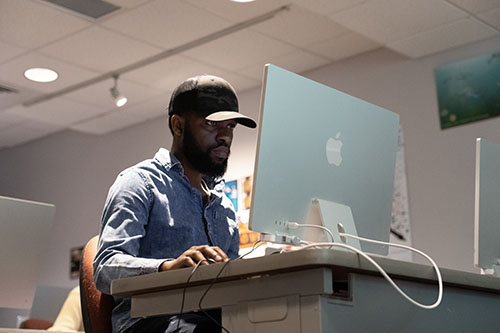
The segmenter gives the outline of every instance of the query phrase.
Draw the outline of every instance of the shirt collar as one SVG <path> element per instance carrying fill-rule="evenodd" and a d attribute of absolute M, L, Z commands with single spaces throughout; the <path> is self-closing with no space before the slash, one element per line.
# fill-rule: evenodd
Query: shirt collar
<path fill-rule="evenodd" d="M 183 170 L 182 165 L 178 159 L 168 150 L 164 148 L 160 148 L 158 152 L 156 153 L 154 158 L 163 166 L 165 167 L 168 172 L 171 169 L 173 169 L 183 173 Z"/>

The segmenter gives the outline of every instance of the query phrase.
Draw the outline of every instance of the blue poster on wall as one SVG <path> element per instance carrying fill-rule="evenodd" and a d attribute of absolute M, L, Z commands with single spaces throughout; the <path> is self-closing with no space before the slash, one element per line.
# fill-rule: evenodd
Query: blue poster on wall
<path fill-rule="evenodd" d="M 498 116 L 500 115 L 500 50 L 493 53 L 461 61 L 440 66 L 435 69 L 435 77 L 438 96 L 439 114 L 441 129 L 444 129 L 480 120 Z"/>
<path fill-rule="evenodd" d="M 231 201 L 234 207 L 235 211 L 238 211 L 238 185 L 236 180 L 232 181 L 230 181 L 225 183 L 225 190 L 224 190 L 226 195 Z"/>

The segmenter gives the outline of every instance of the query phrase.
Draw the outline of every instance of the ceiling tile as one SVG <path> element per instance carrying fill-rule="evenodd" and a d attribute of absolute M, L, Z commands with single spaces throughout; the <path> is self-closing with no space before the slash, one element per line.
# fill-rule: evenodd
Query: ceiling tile
<path fill-rule="evenodd" d="M 165 122 L 168 113 L 167 109 L 170 98 L 170 95 L 163 95 L 135 105 L 126 105 L 119 110 L 126 114 L 130 114 L 131 116 L 145 120 L 162 116 L 166 117 L 165 118 Z"/>
<path fill-rule="evenodd" d="M 339 11 L 347 9 L 368 1 L 369 0 L 334 0 L 336 1 L 328 0 L 291 0 L 295 3 L 303 7 L 320 14 L 325 15 L 331 14 Z"/>
<path fill-rule="evenodd" d="M 98 26 L 94 26 L 40 49 L 39 52 L 91 70 L 102 71 L 111 71 L 131 64 L 162 52 L 160 48 L 154 47 L 136 40 Z"/>
<path fill-rule="evenodd" d="M 269 63 L 275 65 L 296 73 L 301 73 L 324 65 L 331 62 L 329 59 L 306 52 L 302 50 L 298 50 L 289 54 L 269 58 L 267 62 L 263 62 L 245 69 L 241 70 L 241 73 L 258 80 L 259 85 L 262 81 L 264 70 L 264 64 Z"/>
<path fill-rule="evenodd" d="M 323 42 L 312 44 L 308 46 L 309 50 L 314 53 L 322 56 L 334 61 L 338 60 L 379 48 L 381 45 L 356 33 L 352 33 L 352 32 Z"/>
<path fill-rule="evenodd" d="M 393 41 L 402 39 L 423 31 L 427 31 L 438 26 L 467 16 L 467 13 L 444 1 L 430 0 L 371 0 L 360 5 L 329 16 L 332 19 L 350 29 L 380 43 L 387 43 Z"/>
<path fill-rule="evenodd" d="M 9 60 L 26 52 L 26 49 L 25 49 L 8 44 L 1 41 L 0 42 L 0 51 L 1 49 L 0 56 L 0 64 L 1 64 Z"/>
<path fill-rule="evenodd" d="M 237 91 L 242 91 L 255 86 L 259 83 L 251 78 L 250 78 L 201 62 L 182 55 L 173 56 L 125 74 L 124 78 L 152 86 L 153 87 L 167 91 L 166 95 L 170 96 L 170 92 L 174 90 L 176 86 L 186 79 L 190 77 L 202 74 L 210 74 L 220 76 L 229 81 Z"/>
<path fill-rule="evenodd" d="M 138 6 L 150 0 L 106 0 L 106 1 L 122 8 L 133 8 Z"/>
<path fill-rule="evenodd" d="M 75 101 L 100 107 L 101 109 L 110 111 L 116 109 L 109 90 L 114 86 L 114 79 L 108 79 L 98 83 L 75 91 L 64 95 L 64 97 Z M 138 84 L 124 79 L 124 77 L 120 77 L 117 83 L 117 87 L 120 93 L 127 97 L 128 101 L 127 104 L 130 105 L 139 103 L 153 97 L 164 94 L 165 93 L 157 89 Z"/>
<path fill-rule="evenodd" d="M 491 10 L 480 14 L 479 17 L 484 20 L 488 23 L 497 28 L 497 30 L 500 30 L 500 8 L 496 8 L 498 9 Z"/>
<path fill-rule="evenodd" d="M 494 9 L 500 7 L 500 0 L 445 0 L 451 3 L 453 3 L 462 8 L 470 12 L 474 13 L 478 13 Z"/>
<path fill-rule="evenodd" d="M 56 9 L 56 7 L 44 4 L 43 2 L 12 0 L 2 0 L 0 14 L 0 39 L 11 44 L 18 46 L 32 49 L 54 41 L 71 34 L 88 26 L 92 23 L 83 19 L 66 11 Z"/>
<path fill-rule="evenodd" d="M 249 30 L 244 30 L 224 37 L 185 52 L 189 57 L 193 58 L 218 67 L 233 71 L 249 67 L 252 65 L 261 63 L 271 57 L 291 53 L 295 49 L 290 45 Z"/>
<path fill-rule="evenodd" d="M 273 0 L 257 1 L 244 3 L 240 3 L 232 1 L 208 0 L 188 0 L 186 1 L 200 8 L 207 10 L 217 15 L 228 19 L 234 22 L 241 22 L 267 13 L 282 6 L 288 5 L 291 0 Z M 280 15 L 286 14 L 281 12 Z"/>
<path fill-rule="evenodd" d="M 0 65 L 0 77 L 5 81 L 24 87 L 38 91 L 45 92 L 52 92 L 89 79 L 97 75 L 96 73 L 80 68 L 35 52 L 31 52 Z M 25 70 L 32 67 L 44 67 L 53 69 L 60 75 L 56 81 L 48 83 L 40 83 L 31 81 L 25 78 L 23 74 Z"/>
<path fill-rule="evenodd" d="M 11 89 L 15 91 L 10 93 L 4 92 L 0 93 L 0 112 L 12 106 L 23 103 L 22 102 L 40 95 L 40 92 L 21 87 L 13 84 L 0 81 L 0 86 Z"/>
<path fill-rule="evenodd" d="M 142 119 L 130 113 L 125 113 L 118 110 L 103 115 L 70 127 L 71 129 L 91 134 L 104 134 L 112 132 L 132 125 L 143 121 Z"/>
<path fill-rule="evenodd" d="M 106 111 L 95 107 L 60 98 L 56 98 L 27 107 L 21 105 L 11 108 L 4 112 L 29 119 L 56 125 L 67 126 L 98 115 L 103 113 Z"/>
<path fill-rule="evenodd" d="M 223 78 L 229 82 L 238 93 L 242 93 L 241 92 L 246 90 L 251 89 L 257 86 L 261 83 L 259 78 L 258 80 L 250 77 L 245 76 L 240 70 L 237 73 L 220 69 L 215 69 L 210 72 L 210 74 L 218 76 Z"/>
<path fill-rule="evenodd" d="M 65 128 L 60 126 L 34 121 L 24 121 L 13 126 L 7 129 L 0 131 L 0 148 L 10 147 L 21 144 L 26 143 L 33 140 L 38 139 L 61 130 Z"/>
<path fill-rule="evenodd" d="M 112 17 L 108 20 L 102 21 L 102 25 L 121 33 L 152 43 L 164 49 L 169 49 L 181 45 L 222 29 L 231 25 L 230 21 L 198 8 L 182 0 L 157 0 L 134 9 Z"/>
<path fill-rule="evenodd" d="M 9 128 L 26 120 L 24 117 L 8 112 L 8 109 L 1 112 L 0 113 L 0 132 L 4 129 Z"/>
<path fill-rule="evenodd" d="M 309 44 L 326 40 L 339 35 L 345 34 L 348 30 L 324 16 L 310 11 L 301 7 L 295 5 L 290 7 L 290 10 L 281 14 L 270 20 L 255 25 L 251 29 L 280 40 L 285 41 L 299 47 L 303 47 Z"/>
<path fill-rule="evenodd" d="M 173 91 L 177 85 L 189 77 L 200 74 L 209 73 L 213 72 L 214 68 L 213 66 L 198 62 L 182 55 L 176 55 L 126 73 L 123 77 L 152 87 L 166 91 Z"/>
<path fill-rule="evenodd" d="M 479 21 L 471 18 L 466 18 L 437 28 L 432 30 L 417 34 L 407 39 L 396 41 L 387 45 L 390 48 L 398 52 L 414 58 L 428 55 L 442 51 L 451 48 L 481 40 L 492 36 L 498 34 L 498 32 Z"/>

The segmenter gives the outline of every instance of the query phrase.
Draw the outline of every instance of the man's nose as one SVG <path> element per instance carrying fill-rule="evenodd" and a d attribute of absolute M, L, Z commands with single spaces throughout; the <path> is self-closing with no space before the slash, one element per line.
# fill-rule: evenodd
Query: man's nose
<path fill-rule="evenodd" d="M 224 142 L 229 146 L 230 146 L 232 141 L 233 135 L 233 130 L 232 128 L 222 127 L 218 129 L 217 136 L 216 138 L 217 142 Z"/>

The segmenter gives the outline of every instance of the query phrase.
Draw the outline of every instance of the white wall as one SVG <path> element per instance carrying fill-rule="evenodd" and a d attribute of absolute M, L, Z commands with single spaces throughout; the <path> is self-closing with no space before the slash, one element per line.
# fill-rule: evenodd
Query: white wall
<path fill-rule="evenodd" d="M 435 66 L 497 50 L 500 43 L 500 38 L 495 38 L 463 48 L 416 60 L 408 60 L 387 50 L 382 49 L 311 71 L 305 76 L 399 113 L 405 134 L 413 244 L 433 256 L 441 266 L 472 271 L 473 251 L 474 144 L 476 136 L 483 136 L 500 143 L 499 118 L 440 131 L 433 71 Z M 107 191 L 120 170 L 153 155 L 160 146 L 170 147 L 171 140 L 165 117 L 102 136 L 93 136 L 67 131 L 16 148 L 0 151 L 0 195 L 10 196 L 53 203 L 57 206 L 56 220 L 51 241 L 39 284 L 70 287 L 78 283 L 69 279 L 69 248 L 83 245 L 90 237 L 98 233 L 100 216 Z M 235 135 L 227 179 L 252 174 L 256 143 L 256 132 L 239 126 Z M 240 93 L 241 112 L 257 117 L 261 89 Z M 304 129 L 296 135 L 307 135 Z"/>

